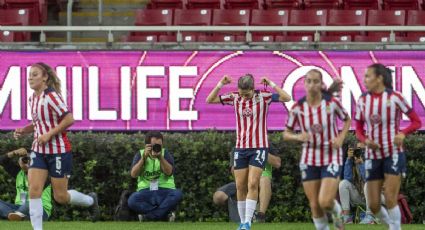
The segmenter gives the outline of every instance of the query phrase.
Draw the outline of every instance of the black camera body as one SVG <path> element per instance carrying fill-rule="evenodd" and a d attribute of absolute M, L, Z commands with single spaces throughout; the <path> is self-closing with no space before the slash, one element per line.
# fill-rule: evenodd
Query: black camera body
<path fill-rule="evenodd" d="M 154 144 L 152 147 L 152 150 L 157 153 L 158 153 L 162 151 L 162 145 L 158 144 Z"/>
<path fill-rule="evenodd" d="M 363 149 L 359 148 L 356 148 L 353 153 L 353 156 L 356 158 L 364 158 L 364 153 Z"/>
<path fill-rule="evenodd" d="M 30 157 L 26 156 L 25 156 L 21 158 L 22 163 L 26 164 L 30 161 Z"/>

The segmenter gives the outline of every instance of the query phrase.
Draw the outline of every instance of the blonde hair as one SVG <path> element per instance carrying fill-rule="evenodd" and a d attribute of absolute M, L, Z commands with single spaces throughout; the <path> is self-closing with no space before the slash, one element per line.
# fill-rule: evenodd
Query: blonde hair
<path fill-rule="evenodd" d="M 61 84 L 60 80 L 57 75 L 55 71 L 48 65 L 44 63 L 40 62 L 35 64 L 34 63 L 33 67 L 37 67 L 41 69 L 43 73 L 43 75 L 47 75 L 47 77 L 48 77 L 46 82 L 47 86 L 53 88 L 54 91 L 60 95 L 61 95 Z"/>

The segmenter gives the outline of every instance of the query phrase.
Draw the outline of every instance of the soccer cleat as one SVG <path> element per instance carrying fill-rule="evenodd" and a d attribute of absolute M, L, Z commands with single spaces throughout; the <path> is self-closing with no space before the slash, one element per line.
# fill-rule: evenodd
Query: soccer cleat
<path fill-rule="evenodd" d="M 251 224 L 247 222 L 247 223 L 244 224 L 244 228 L 241 228 L 247 230 L 251 230 Z"/>
<path fill-rule="evenodd" d="M 344 226 L 343 220 L 340 215 L 336 216 L 337 215 L 332 215 L 334 226 L 335 229 L 338 230 L 343 230 L 345 229 Z"/>
<path fill-rule="evenodd" d="M 98 203 L 98 197 L 96 193 L 92 192 L 87 195 L 93 198 L 93 204 L 90 208 L 91 215 L 90 217 L 92 221 L 92 222 L 96 222 L 99 218 L 100 214 L 100 211 Z"/>
<path fill-rule="evenodd" d="M 253 222 L 260 223 L 265 223 L 265 221 L 266 217 L 264 213 L 260 212 L 258 212 L 254 215 Z"/>
<path fill-rule="evenodd" d="M 20 221 L 24 219 L 27 216 L 22 213 L 17 211 L 15 212 L 9 213 L 8 215 L 8 219 L 11 221 Z"/>
<path fill-rule="evenodd" d="M 351 215 L 342 215 L 342 219 L 344 224 L 353 224 L 353 216 Z"/>
<path fill-rule="evenodd" d="M 242 222 L 237 229 L 238 230 L 246 230 L 244 226 L 245 226 Z"/>
<path fill-rule="evenodd" d="M 366 216 L 361 220 L 360 224 L 375 224 L 375 218 L 370 214 L 366 214 Z"/>

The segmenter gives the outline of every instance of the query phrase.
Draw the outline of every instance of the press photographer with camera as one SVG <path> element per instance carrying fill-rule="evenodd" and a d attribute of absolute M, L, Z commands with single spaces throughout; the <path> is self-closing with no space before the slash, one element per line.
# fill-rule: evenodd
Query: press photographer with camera
<path fill-rule="evenodd" d="M 170 152 L 163 148 L 163 136 L 160 132 L 152 131 L 146 134 L 145 141 L 145 148 L 138 151 L 134 157 L 131 169 L 131 178 L 137 178 L 137 192 L 135 192 L 128 198 L 128 207 L 135 212 L 141 215 L 143 220 L 164 220 L 173 221 L 176 216 L 172 212 L 176 207 L 182 198 L 182 191 L 176 188 L 174 180 L 174 159 Z"/>
<path fill-rule="evenodd" d="M 359 205 L 366 206 L 367 209 L 365 217 L 360 221 L 360 224 L 371 224 L 375 223 L 374 218 L 371 212 L 368 207 L 365 195 L 366 193 L 365 179 L 366 177 L 364 160 L 365 146 L 361 143 L 357 143 L 356 145 L 348 147 L 347 154 L 347 158 L 344 167 L 344 178 L 339 184 L 339 192 L 342 209 L 343 219 L 345 224 L 353 223 L 353 215 L 350 214 L 351 207 L 355 207 Z"/>
<path fill-rule="evenodd" d="M 28 155 L 27 149 L 23 148 L 12 151 L 0 156 L 0 164 L 9 175 L 15 178 L 16 182 L 16 193 L 13 204 L 11 203 L 0 200 L 0 218 L 4 219 L 8 219 L 12 221 L 18 221 L 26 219 L 29 219 L 29 212 L 28 189 L 28 169 L 31 163 L 31 159 Z M 51 213 L 52 208 L 51 187 L 50 183 L 46 184 L 42 194 L 43 220 L 47 220 Z M 17 158 L 18 162 L 13 161 Z"/>

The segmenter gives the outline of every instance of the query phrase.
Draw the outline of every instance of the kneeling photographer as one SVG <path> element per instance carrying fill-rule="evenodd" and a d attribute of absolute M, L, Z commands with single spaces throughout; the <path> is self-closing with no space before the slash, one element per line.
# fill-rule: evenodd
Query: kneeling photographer
<path fill-rule="evenodd" d="M 365 151 L 365 147 L 362 143 L 358 143 L 354 146 L 350 146 L 347 151 L 347 158 L 344 167 L 344 179 L 340 182 L 339 187 L 339 193 L 342 209 L 343 219 L 345 224 L 353 223 L 354 217 L 350 213 L 351 208 L 361 205 L 366 207 L 367 209 L 365 217 L 361 220 L 360 224 L 371 224 L 375 223 L 374 218 L 371 212 L 368 207 L 366 198 L 365 193 L 366 195 L 366 180 L 364 158 Z"/>
<path fill-rule="evenodd" d="M 0 164 L 4 169 L 10 176 L 15 177 L 16 183 L 16 194 L 14 198 L 14 204 L 0 200 L 0 218 L 4 219 L 8 219 L 12 221 L 18 221 L 26 219 L 29 219 L 29 212 L 28 189 L 28 169 L 30 165 L 31 159 L 28 155 L 26 148 L 22 148 L 12 151 L 0 156 Z M 47 220 L 51 214 L 52 208 L 51 186 L 48 181 L 44 189 L 42 194 L 43 216 L 43 220 Z M 16 162 L 12 159 L 18 158 L 18 162 Z"/>
<path fill-rule="evenodd" d="M 173 221 L 176 216 L 172 212 L 176 207 L 182 198 L 182 192 L 176 188 L 174 180 L 174 159 L 170 152 L 163 148 L 163 135 L 159 132 L 147 132 L 145 140 L 145 148 L 138 151 L 134 157 L 131 169 L 131 177 L 137 178 L 137 192 L 135 192 L 128 198 L 128 207 L 144 219 L 149 220 L 164 220 Z"/>

